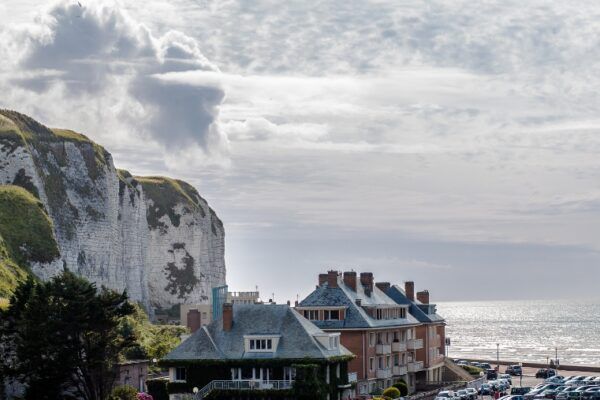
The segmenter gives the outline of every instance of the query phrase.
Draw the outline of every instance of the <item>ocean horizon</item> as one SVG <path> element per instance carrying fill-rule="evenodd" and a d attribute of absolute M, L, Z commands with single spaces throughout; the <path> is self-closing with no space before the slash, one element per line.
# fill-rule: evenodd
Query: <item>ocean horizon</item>
<path fill-rule="evenodd" d="M 438 302 L 438 312 L 447 319 L 446 335 L 451 339 L 451 345 L 448 350 L 448 356 L 452 358 L 478 358 L 494 360 L 497 358 L 497 344 L 499 344 L 499 360 L 531 362 L 546 362 L 550 359 L 554 359 L 558 349 L 558 358 L 562 365 L 600 365 L 600 300 L 564 300 L 526 300 Z"/>

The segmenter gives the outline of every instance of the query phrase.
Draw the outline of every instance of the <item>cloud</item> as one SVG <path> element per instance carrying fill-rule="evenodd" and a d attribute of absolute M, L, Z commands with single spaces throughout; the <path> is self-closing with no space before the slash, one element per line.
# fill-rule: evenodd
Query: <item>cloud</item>
<path fill-rule="evenodd" d="M 161 36 L 156 36 L 145 26 L 134 19 L 116 3 L 109 1 L 90 2 L 81 7 L 75 2 L 64 0 L 53 5 L 39 15 L 33 24 L 12 27 L 3 33 L 9 37 L 3 50 L 10 60 L 16 60 L 12 70 L 8 72 L 10 84 L 21 90 L 6 88 L 15 100 L 20 97 L 47 103 L 39 106 L 53 121 L 68 113 L 67 107 L 84 104 L 85 112 L 94 123 L 86 129 L 86 133 L 101 135 L 110 119 L 117 131 L 109 141 L 115 141 L 114 136 L 134 136 L 130 139 L 151 139 L 170 152 L 193 148 L 211 157 L 221 156 L 227 151 L 227 141 L 219 126 L 219 109 L 226 94 L 217 81 L 202 85 L 189 85 L 183 82 L 170 82 L 159 78 L 163 74 L 186 71 L 209 71 L 219 74 L 219 69 L 202 55 L 199 43 L 194 39 L 180 32 L 170 31 Z M 8 96 L 3 105 L 23 110 L 22 106 Z M 53 109 L 52 102 L 64 109 Z"/>

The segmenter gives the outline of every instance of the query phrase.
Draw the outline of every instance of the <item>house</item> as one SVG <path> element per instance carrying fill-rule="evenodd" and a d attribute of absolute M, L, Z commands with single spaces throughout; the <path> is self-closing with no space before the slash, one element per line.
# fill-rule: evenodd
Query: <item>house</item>
<path fill-rule="evenodd" d="M 148 378 L 150 362 L 149 360 L 128 360 L 118 364 L 117 376 L 115 381 L 114 386 L 128 385 L 133 387 L 140 392 L 145 392 L 146 390 L 145 383 Z"/>
<path fill-rule="evenodd" d="M 415 287 L 413 281 L 406 281 L 404 289 L 397 285 L 392 285 L 385 283 L 385 293 L 391 298 L 399 304 L 409 306 L 409 312 L 418 320 L 420 324 L 416 329 L 417 339 L 423 341 L 423 348 L 418 350 L 416 355 L 418 360 L 424 362 L 424 370 L 417 373 L 417 381 L 426 383 L 443 381 L 445 346 L 445 322 L 444 318 L 437 314 L 436 305 L 430 303 L 430 295 L 428 290 L 417 292 L 415 300 Z"/>
<path fill-rule="evenodd" d="M 169 367 L 170 380 L 168 387 L 171 400 L 181 399 L 194 392 L 199 400 L 216 390 L 222 399 L 230 391 L 232 397 L 241 390 L 252 390 L 255 397 L 258 390 L 263 392 L 266 399 L 273 390 L 290 391 L 294 383 L 297 369 L 304 365 L 316 365 L 319 371 L 319 377 L 328 387 L 329 399 L 345 399 L 351 397 L 351 387 L 348 383 L 347 363 L 353 358 L 352 353 L 339 343 L 340 334 L 323 332 L 287 305 L 265 304 L 236 304 L 224 303 L 222 317 L 201 328 L 160 361 L 160 365 Z"/>
<path fill-rule="evenodd" d="M 418 377 L 424 375 L 428 364 L 426 355 L 430 349 L 424 346 L 430 343 L 432 347 L 438 340 L 437 336 L 429 343 L 422 337 L 426 323 L 419 319 L 427 311 L 425 305 L 416 302 L 402 301 L 398 295 L 396 300 L 387 293 L 392 286 L 386 282 L 375 282 L 371 272 L 362 272 L 359 277 L 355 271 L 347 271 L 342 274 L 337 271 L 329 271 L 325 274 L 320 274 L 317 288 L 297 305 L 296 310 L 324 331 L 340 333 L 341 343 L 357 356 L 349 365 L 349 372 L 356 374 L 358 395 L 367 395 L 377 389 L 383 389 L 400 380 L 404 380 L 411 391 L 415 390 Z M 438 366 L 439 356 L 431 357 L 431 366 Z M 443 328 L 443 320 L 430 325 L 438 330 L 438 322 Z M 434 375 L 441 381 L 441 375 Z"/>

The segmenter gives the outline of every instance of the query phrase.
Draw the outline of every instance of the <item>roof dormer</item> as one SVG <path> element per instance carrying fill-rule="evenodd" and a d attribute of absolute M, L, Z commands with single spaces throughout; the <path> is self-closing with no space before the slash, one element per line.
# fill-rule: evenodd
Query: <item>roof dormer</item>
<path fill-rule="evenodd" d="M 245 348 L 245 352 L 276 352 L 279 342 L 281 335 L 244 335 Z"/>

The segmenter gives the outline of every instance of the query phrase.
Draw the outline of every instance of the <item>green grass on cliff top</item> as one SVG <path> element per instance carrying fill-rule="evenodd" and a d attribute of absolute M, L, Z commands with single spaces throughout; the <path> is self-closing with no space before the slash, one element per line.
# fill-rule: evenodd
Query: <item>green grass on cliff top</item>
<path fill-rule="evenodd" d="M 29 262 L 49 262 L 59 257 L 59 250 L 53 232 L 52 223 L 45 211 L 42 203 L 28 191 L 20 187 L 11 185 L 0 185 L 0 297 L 5 297 L 11 294 L 17 283 L 27 277 Z"/>

